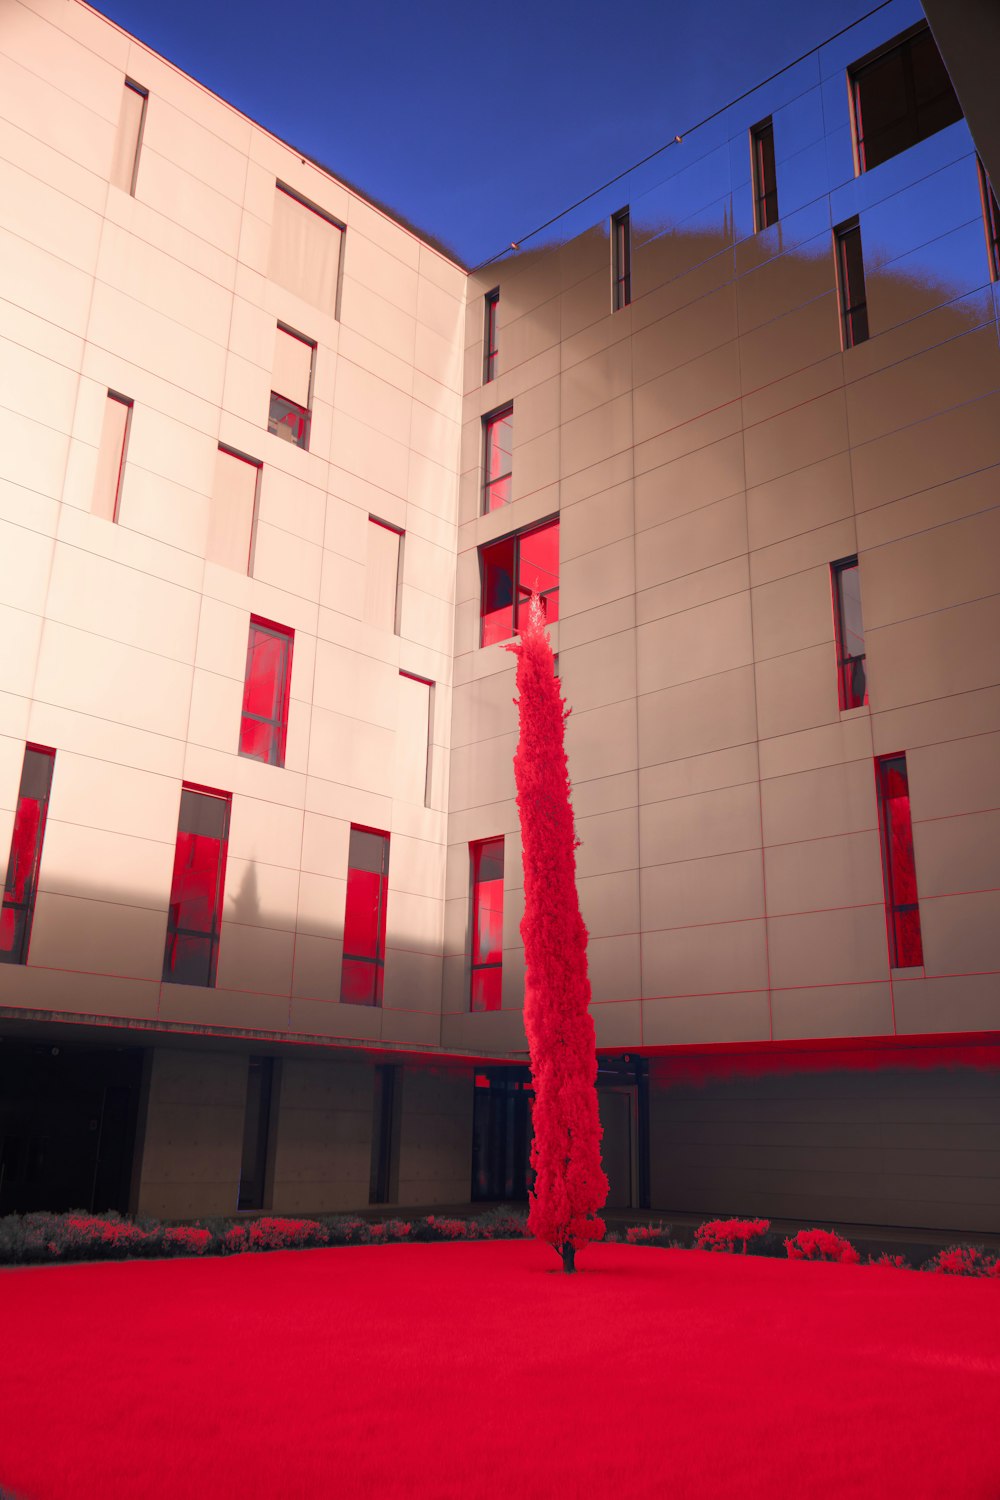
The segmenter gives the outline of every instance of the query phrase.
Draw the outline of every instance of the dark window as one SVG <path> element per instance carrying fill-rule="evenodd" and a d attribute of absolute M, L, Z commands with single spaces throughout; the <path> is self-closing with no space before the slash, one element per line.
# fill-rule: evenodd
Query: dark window
<path fill-rule="evenodd" d="M 839 225 L 834 231 L 837 262 L 837 275 L 841 314 L 842 338 L 844 349 L 850 348 L 868 339 L 869 333 L 862 249 L 859 222 L 856 218 Z"/>
<path fill-rule="evenodd" d="M 627 208 L 612 216 L 611 227 L 612 270 L 612 303 L 614 312 L 629 305 L 631 301 L 631 256 L 630 213 Z"/>
<path fill-rule="evenodd" d="M 547 623 L 558 620 L 559 580 L 558 566 L 559 520 L 555 519 L 523 533 L 516 533 L 481 549 L 482 586 L 481 601 L 481 645 L 507 640 L 518 632 L 520 611 L 534 591 L 540 595 Z"/>
<path fill-rule="evenodd" d="M 274 1058 L 253 1056 L 249 1058 L 241 1173 L 238 1201 L 238 1209 L 260 1209 L 265 1207 L 265 1183 L 267 1167 L 274 1067 Z"/>
<path fill-rule="evenodd" d="M 849 70 L 855 125 L 859 170 L 865 172 L 962 118 L 962 111 L 929 28 L 923 24 L 912 33 Z"/>
<path fill-rule="evenodd" d="M 832 569 L 838 673 L 839 702 L 841 710 L 857 708 L 868 702 L 865 660 L 865 643 L 860 591 L 860 580 L 857 557 L 852 557 L 833 564 Z"/>
<path fill-rule="evenodd" d="M 484 418 L 484 480 L 483 513 L 488 513 L 512 502 L 512 478 L 513 407 L 509 406 Z"/>
<path fill-rule="evenodd" d="M 293 632 L 256 617 L 251 617 L 247 653 L 246 670 L 239 743 L 239 754 L 276 766 L 284 766 L 287 729 Z"/>
<path fill-rule="evenodd" d="M 0 917 L 0 962 L 25 964 L 27 960 L 54 763 L 55 751 L 29 744 L 25 750 Z"/>
<path fill-rule="evenodd" d="M 778 209 L 773 123 L 770 117 L 751 129 L 751 147 L 754 195 L 755 231 L 760 231 L 776 222 L 779 216 Z"/>
<path fill-rule="evenodd" d="M 378 1007 L 382 1001 L 385 952 L 387 887 L 389 852 L 389 834 L 352 825 L 350 835 L 341 990 L 341 1002 Z"/>
<path fill-rule="evenodd" d="M 892 967 L 918 966 L 923 963 L 921 932 L 908 782 L 905 753 L 876 759 L 876 772 L 886 909 Z"/>
<path fill-rule="evenodd" d="M 501 1010 L 504 870 L 504 841 L 502 837 L 475 842 L 470 845 L 472 884 L 472 929 L 470 1009 L 474 1012 Z"/>
<path fill-rule="evenodd" d="M 977 159 L 991 281 L 1000 280 L 1000 207 L 982 162 Z"/>
<path fill-rule="evenodd" d="M 216 973 L 223 901 L 231 799 L 229 794 L 202 790 L 185 784 L 182 790 L 168 918 L 163 977 L 164 981 L 214 988 Z"/>
<path fill-rule="evenodd" d="M 497 334 L 497 322 L 500 293 L 498 288 L 485 295 L 484 365 L 483 383 L 489 383 L 495 378 L 497 366 L 498 343 Z"/>
<path fill-rule="evenodd" d="M 304 449 L 308 449 L 311 420 L 311 401 L 315 344 L 280 323 L 277 328 L 272 389 L 270 399 L 268 431 Z"/>

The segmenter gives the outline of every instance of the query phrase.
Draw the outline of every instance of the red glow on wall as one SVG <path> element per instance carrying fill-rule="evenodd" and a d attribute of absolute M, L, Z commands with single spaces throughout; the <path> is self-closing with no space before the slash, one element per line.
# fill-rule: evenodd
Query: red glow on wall
<path fill-rule="evenodd" d="M 504 876 L 504 841 L 502 837 L 474 842 L 470 847 L 472 871 L 472 948 L 470 1008 L 473 1012 L 501 1010 Z"/>
<path fill-rule="evenodd" d="M 211 987 L 215 984 L 224 892 L 231 798 L 228 793 L 204 791 L 185 784 L 182 790 L 168 918 L 163 977 L 168 982 Z"/>
<path fill-rule="evenodd" d="M 382 1004 L 385 954 L 389 834 L 351 825 L 344 931 L 344 944 L 340 998 L 343 1003 L 375 1007 Z"/>
<path fill-rule="evenodd" d="M 905 754 L 880 757 L 876 762 L 876 772 L 887 918 L 889 929 L 892 967 L 918 966 L 923 963 L 921 931 L 908 781 Z"/>
<path fill-rule="evenodd" d="M 0 962 L 23 964 L 27 959 L 55 756 L 55 750 L 29 745 L 25 750 L 0 917 Z"/>
<path fill-rule="evenodd" d="M 247 653 L 245 682 L 240 729 L 239 754 L 276 766 L 283 766 L 285 761 L 293 637 L 293 632 L 256 617 L 251 617 Z"/>
<path fill-rule="evenodd" d="M 843 1072 L 924 1071 L 943 1069 L 973 1069 L 994 1072 L 1000 1070 L 1000 1038 L 990 1033 L 960 1033 L 915 1037 L 879 1037 L 837 1040 L 815 1039 L 779 1044 L 769 1042 L 720 1044 L 710 1047 L 647 1047 L 639 1050 L 652 1061 L 651 1078 L 658 1086 L 701 1085 L 730 1080 Z"/>

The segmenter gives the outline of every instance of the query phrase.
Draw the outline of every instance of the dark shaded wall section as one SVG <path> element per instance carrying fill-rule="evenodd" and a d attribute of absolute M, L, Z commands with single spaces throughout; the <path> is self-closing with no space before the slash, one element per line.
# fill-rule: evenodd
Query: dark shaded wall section
<path fill-rule="evenodd" d="M 997 85 L 997 65 L 1000 60 L 1000 9 L 995 0 L 923 0 L 925 13 L 963 108 L 972 137 L 992 183 L 1000 183 L 1000 96 Z"/>

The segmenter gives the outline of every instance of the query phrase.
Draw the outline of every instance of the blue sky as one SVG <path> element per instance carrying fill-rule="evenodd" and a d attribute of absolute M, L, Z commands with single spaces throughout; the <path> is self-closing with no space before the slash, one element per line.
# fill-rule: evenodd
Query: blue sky
<path fill-rule="evenodd" d="M 98 9 L 245 112 L 452 246 L 469 265 L 484 260 L 796 56 L 871 9 L 876 0 L 829 0 L 817 6 L 794 0 L 716 0 L 688 7 L 671 0 L 612 6 L 600 0 L 509 0 L 504 6 L 465 0 L 367 0 L 364 4 L 309 0 L 282 7 L 262 0 L 168 0 L 96 0 Z"/>

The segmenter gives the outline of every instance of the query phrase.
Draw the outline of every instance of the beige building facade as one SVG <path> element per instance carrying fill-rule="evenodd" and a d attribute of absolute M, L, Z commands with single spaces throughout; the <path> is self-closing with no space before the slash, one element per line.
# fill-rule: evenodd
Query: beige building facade
<path fill-rule="evenodd" d="M 10 852 L 0 937 L 0 1208 L 112 1206 L 169 1217 L 459 1203 L 521 1196 L 531 1121 L 523 1024 L 522 892 L 512 762 L 517 730 L 510 640 L 520 598 L 542 591 L 567 702 L 581 904 L 587 922 L 606 1162 L 617 1206 L 1000 1233 L 1000 593 L 1000 363 L 996 200 L 920 9 L 897 0 L 594 197 L 541 240 L 473 272 L 79 2 L 16 0 L 1 13 L 0 598 L 7 647 L 0 661 L 0 859 Z"/>

